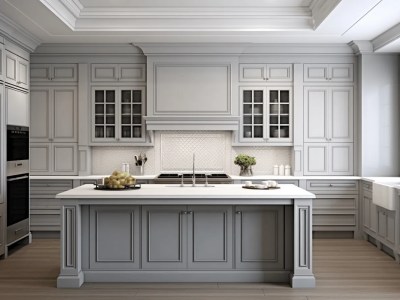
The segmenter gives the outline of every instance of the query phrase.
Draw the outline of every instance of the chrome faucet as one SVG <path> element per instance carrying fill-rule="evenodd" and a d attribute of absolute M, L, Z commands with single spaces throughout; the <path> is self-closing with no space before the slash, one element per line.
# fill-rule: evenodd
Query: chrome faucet
<path fill-rule="evenodd" d="M 195 169 L 195 153 L 193 153 L 193 167 L 192 182 L 192 183 L 193 188 L 196 184 Z"/>

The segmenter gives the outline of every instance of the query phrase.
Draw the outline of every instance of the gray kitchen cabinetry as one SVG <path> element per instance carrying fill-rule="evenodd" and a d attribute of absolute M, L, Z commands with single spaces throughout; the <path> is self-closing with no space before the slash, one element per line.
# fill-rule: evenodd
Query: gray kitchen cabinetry
<path fill-rule="evenodd" d="M 292 87 L 264 86 L 240 86 L 240 106 L 241 124 L 239 132 L 239 142 L 260 145 L 264 144 L 273 145 L 291 145 L 293 140 L 292 135 Z"/>
<path fill-rule="evenodd" d="M 373 203 L 372 198 L 372 183 L 367 181 L 361 181 L 362 188 L 361 186 L 362 219 L 363 229 L 366 234 L 376 238 L 377 229 L 378 225 L 378 219 L 377 206 Z"/>
<path fill-rule="evenodd" d="M 13 88 L 15 87 L 5 86 L 5 98 L 7 110 L 7 124 L 13 125 L 24 126 L 30 127 L 30 105 L 29 92 L 25 91 Z"/>
<path fill-rule="evenodd" d="M 78 150 L 77 143 L 30 143 L 30 171 L 31 175 L 78 175 Z"/>
<path fill-rule="evenodd" d="M 140 268 L 140 206 L 128 206 L 123 208 L 119 207 L 99 206 L 90 206 L 89 240 L 90 256 L 89 268 L 93 270 L 105 270 L 122 269 L 131 270 Z M 163 251 L 163 245 L 160 245 L 159 251 Z"/>
<path fill-rule="evenodd" d="M 4 44 L 0 43 L 0 81 L 4 81 L 4 54 L 5 50 L 4 49 Z"/>
<path fill-rule="evenodd" d="M 145 82 L 146 80 L 145 64 L 91 64 L 91 81 L 94 82 Z"/>
<path fill-rule="evenodd" d="M 30 227 L 32 232 L 49 232 L 60 231 L 60 224 L 61 220 L 60 211 L 60 200 L 55 198 L 55 195 L 73 188 L 73 184 L 72 180 L 30 180 Z"/>
<path fill-rule="evenodd" d="M 77 86 L 33 86 L 31 90 L 31 106 L 30 117 L 31 121 L 30 134 L 31 141 L 30 146 L 31 163 L 30 168 L 32 175 L 77 175 L 78 171 L 78 166 L 77 143 L 78 139 L 77 100 Z"/>
<path fill-rule="evenodd" d="M 142 211 L 142 263 L 143 269 L 218 269 L 230 269 L 233 267 L 232 262 L 232 206 L 159 206 L 155 207 L 147 206 L 143 206 Z"/>
<path fill-rule="evenodd" d="M 237 206 L 235 210 L 235 230 L 236 234 L 235 249 L 235 260 L 237 269 L 241 269 L 280 270 L 284 268 L 285 255 L 284 238 L 284 233 L 285 223 L 283 206 Z"/>
<path fill-rule="evenodd" d="M 76 82 L 78 81 L 77 70 L 77 64 L 42 64 L 34 63 L 29 66 L 31 67 L 30 72 L 30 77 L 31 83 L 38 83 L 63 82 L 67 83 Z"/>
<path fill-rule="evenodd" d="M 92 143 L 110 143 L 133 142 L 145 142 L 145 129 L 143 117 L 145 113 L 145 87 L 92 87 Z"/>
<path fill-rule="evenodd" d="M 277 180 L 273 180 L 275 181 L 279 184 L 292 184 L 298 186 L 299 186 L 299 182 L 298 180 L 284 179 L 281 179 Z M 263 180 L 264 181 L 267 181 L 271 179 L 263 179 L 261 180 L 251 180 L 253 184 L 261 184 Z M 234 184 L 244 184 L 246 180 L 242 180 L 240 181 L 235 181 Z"/>
<path fill-rule="evenodd" d="M 353 64 L 342 64 L 304 64 L 304 81 L 307 82 L 353 82 Z"/>
<path fill-rule="evenodd" d="M 353 232 L 354 237 L 358 235 L 358 180 L 307 180 L 307 190 L 315 194 L 316 198 L 313 202 L 313 231 L 329 231 L 333 232 L 338 231 L 348 231 Z"/>
<path fill-rule="evenodd" d="M 15 86 L 22 89 L 29 89 L 29 61 L 17 55 L 6 49 L 5 52 L 5 82 Z"/>
<path fill-rule="evenodd" d="M 240 73 L 239 78 L 240 82 L 292 82 L 293 78 L 292 64 L 239 64 L 239 71 Z"/>
<path fill-rule="evenodd" d="M 377 233 L 376 238 L 384 244 L 388 246 L 392 249 L 394 249 L 396 241 L 396 231 L 400 229 L 396 229 L 396 211 L 391 211 L 381 207 L 377 206 Z"/>
<path fill-rule="evenodd" d="M 78 123 L 77 118 L 77 87 L 73 86 L 66 86 L 42 87 L 34 86 L 31 90 L 31 122 L 30 137 L 32 142 L 77 142 Z"/>
<path fill-rule="evenodd" d="M 353 110 L 353 87 L 333 87 L 322 86 L 320 87 L 305 87 L 304 92 L 304 175 L 352 175 L 354 162 L 353 139 L 354 123 Z"/>

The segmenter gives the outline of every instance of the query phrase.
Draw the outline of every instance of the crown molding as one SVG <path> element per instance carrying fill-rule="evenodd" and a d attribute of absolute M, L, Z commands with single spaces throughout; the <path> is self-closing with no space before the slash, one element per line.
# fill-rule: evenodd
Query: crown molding
<path fill-rule="evenodd" d="M 83 8 L 82 4 L 80 4 L 79 0 L 39 0 L 45 6 L 63 22 L 72 30 L 75 30 L 76 23 L 78 18 L 79 18 L 80 12 Z"/>
<path fill-rule="evenodd" d="M 374 51 L 376 51 L 386 46 L 399 39 L 400 37 L 400 23 L 399 23 L 381 34 L 372 40 Z"/>
<path fill-rule="evenodd" d="M 309 8 L 311 9 L 314 28 L 314 30 L 319 27 L 319 26 L 326 18 L 336 7 L 342 0 L 328 0 L 330 1 L 322 0 L 313 0 Z"/>
<path fill-rule="evenodd" d="M 0 13 L 0 34 L 4 36 L 7 39 L 28 51 L 29 52 L 33 52 L 36 48 L 41 43 L 40 39 L 4 15 L 4 14 Z"/>
<path fill-rule="evenodd" d="M 365 54 L 369 54 L 374 52 L 373 46 L 371 42 L 372 41 L 363 40 L 359 40 L 357 41 L 353 41 L 348 44 L 353 50 L 355 55 Z"/>

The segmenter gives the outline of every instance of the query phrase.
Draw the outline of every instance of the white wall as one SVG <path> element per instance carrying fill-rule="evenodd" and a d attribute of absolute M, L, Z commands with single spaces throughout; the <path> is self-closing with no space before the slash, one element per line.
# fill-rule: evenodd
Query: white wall
<path fill-rule="evenodd" d="M 400 176 L 399 149 L 399 134 L 400 136 L 399 121 L 400 114 L 399 105 L 399 60 L 398 55 L 390 54 L 385 55 L 375 54 L 364 54 L 359 58 L 360 78 L 360 86 L 359 90 L 361 111 L 360 171 L 361 176 Z"/>
<path fill-rule="evenodd" d="M 193 153 L 196 154 L 196 171 L 224 172 L 235 175 L 239 175 L 239 167 L 233 164 L 233 160 L 237 154 L 242 153 L 256 157 L 257 163 L 253 168 L 254 174 L 272 174 L 274 164 L 291 164 L 291 159 L 292 147 L 232 147 L 232 134 L 228 131 L 160 131 L 155 133 L 155 143 L 154 147 L 92 147 L 92 158 L 93 174 L 98 175 L 110 174 L 114 169 L 121 169 L 121 163 L 126 162 L 131 164 L 131 174 L 139 174 L 139 168 L 134 166 L 134 155 L 139 155 L 140 151 L 146 153 L 148 160 L 145 166 L 145 174 L 155 174 L 168 171 L 173 172 L 184 171 L 188 172 L 192 170 L 192 163 Z"/>

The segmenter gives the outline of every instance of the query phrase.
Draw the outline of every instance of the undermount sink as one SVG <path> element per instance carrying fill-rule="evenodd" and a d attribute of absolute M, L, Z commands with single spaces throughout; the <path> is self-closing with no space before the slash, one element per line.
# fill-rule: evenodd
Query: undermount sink
<path fill-rule="evenodd" d="M 184 188 L 188 187 L 193 188 L 197 188 L 201 187 L 205 188 L 210 187 L 214 187 L 214 185 L 207 185 L 209 186 L 201 185 L 194 185 L 196 186 L 190 185 L 183 185 L 183 186 L 179 184 L 174 184 L 176 185 L 164 185 L 167 187 L 180 187 Z"/>
<path fill-rule="evenodd" d="M 396 210 L 396 201 L 399 201 L 399 197 L 400 181 L 394 182 L 373 182 L 373 195 L 372 200 L 374 204 L 384 208 L 388 210 Z"/>

